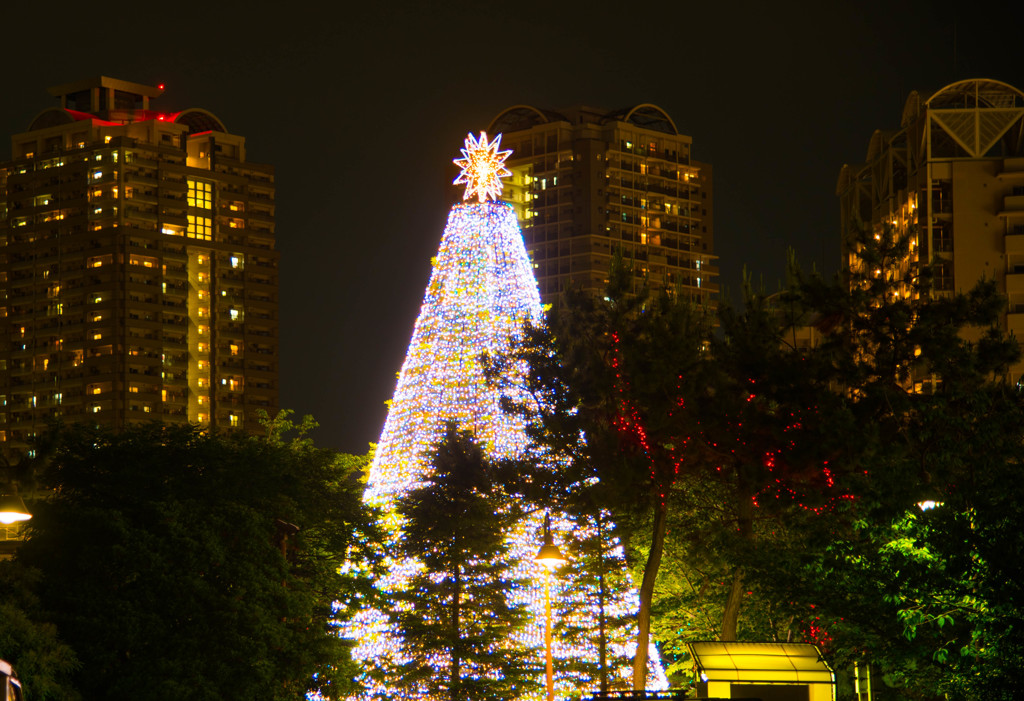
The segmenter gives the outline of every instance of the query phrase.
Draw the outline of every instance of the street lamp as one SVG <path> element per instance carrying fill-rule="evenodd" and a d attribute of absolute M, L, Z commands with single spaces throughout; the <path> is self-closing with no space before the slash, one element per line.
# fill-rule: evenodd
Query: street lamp
<path fill-rule="evenodd" d="M 554 696 L 552 647 L 552 621 L 550 591 L 550 580 L 552 572 L 565 563 L 565 558 L 553 542 L 550 530 L 550 515 L 546 513 L 544 525 L 544 538 L 543 543 L 534 560 L 545 569 L 544 584 L 546 622 L 545 633 L 546 659 L 546 679 L 547 701 L 553 701 Z"/>
<path fill-rule="evenodd" d="M 7 525 L 30 519 L 31 515 L 22 499 L 17 495 L 16 490 L 11 494 L 6 494 L 0 495 L 0 523 Z"/>

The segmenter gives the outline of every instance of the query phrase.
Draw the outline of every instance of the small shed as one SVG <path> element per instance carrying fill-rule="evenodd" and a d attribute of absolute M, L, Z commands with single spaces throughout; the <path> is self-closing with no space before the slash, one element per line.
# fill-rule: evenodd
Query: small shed
<path fill-rule="evenodd" d="M 835 701 L 836 688 L 835 673 L 824 660 L 818 647 L 808 643 L 697 642 L 687 644 L 693 661 L 699 698 L 738 699 L 759 699 L 763 701 Z"/>

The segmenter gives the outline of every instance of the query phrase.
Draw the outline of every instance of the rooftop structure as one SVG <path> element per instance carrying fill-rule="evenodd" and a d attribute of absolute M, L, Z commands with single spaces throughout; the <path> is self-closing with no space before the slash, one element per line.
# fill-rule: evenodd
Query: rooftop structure
<path fill-rule="evenodd" d="M 504 199 L 514 205 L 544 302 L 554 302 L 560 293 L 574 286 L 593 294 L 604 293 L 613 256 L 618 253 L 633 266 L 637 289 L 646 279 L 653 287 L 668 287 L 705 303 L 715 298 L 718 289 L 713 240 L 713 206 L 711 165 L 691 160 L 691 138 L 679 133 L 672 119 L 656 105 L 645 104 L 610 112 L 581 106 L 556 112 L 527 105 L 512 106 L 496 116 L 487 129 L 488 134 L 503 134 L 502 148 L 513 150 L 506 164 L 512 172 Z"/>
<path fill-rule="evenodd" d="M 885 225 L 911 237 L 910 254 L 900 269 L 876 273 L 897 276 L 910 265 L 937 262 L 933 294 L 940 295 L 969 290 L 982 278 L 994 279 L 1010 303 L 1002 327 L 1024 339 L 1024 94 L 1017 88 L 995 80 L 973 79 L 955 82 L 931 94 L 912 92 L 906 101 L 898 129 L 875 131 L 869 143 L 864 163 L 843 166 L 836 186 L 841 206 L 843 241 L 848 241 L 855 226 L 866 226 L 879 232 Z M 843 252 L 852 268 L 861 265 L 856 251 L 848 248 Z M 1024 372 L 1024 363 L 1011 369 L 1012 379 L 1018 380 Z M 926 391 L 929 380 L 917 378 L 917 389 Z M 897 294 L 914 294 L 907 288 Z"/>

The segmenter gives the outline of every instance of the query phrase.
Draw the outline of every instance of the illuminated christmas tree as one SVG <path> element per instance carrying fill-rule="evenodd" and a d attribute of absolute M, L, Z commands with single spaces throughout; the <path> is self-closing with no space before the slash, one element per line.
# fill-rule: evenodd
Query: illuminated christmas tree
<path fill-rule="evenodd" d="M 463 169 L 455 184 L 466 183 L 464 202 L 452 208 L 377 450 L 365 494 L 366 501 L 383 509 L 396 540 L 402 528 L 394 510 L 396 498 L 429 480 L 429 456 L 450 421 L 471 432 L 491 459 L 520 456 L 528 445 L 521 417 L 504 413 L 500 400 L 517 386 L 515 376 L 486 380 L 480 360 L 484 354 L 500 355 L 507 351 L 527 323 L 541 323 L 543 309 L 514 210 L 498 199 L 502 189 L 501 178 L 512 175 L 503 164 L 511 151 L 500 151 L 500 135 L 491 142 L 483 132 L 478 139 L 469 134 L 457 164 Z M 538 659 L 542 659 L 544 616 L 542 575 L 533 560 L 540 542 L 541 512 L 522 520 L 507 536 L 516 563 L 513 575 L 529 584 L 511 594 L 517 601 L 529 604 L 533 621 L 520 643 L 537 650 Z M 400 636 L 382 612 L 367 611 L 349 632 L 358 640 L 353 655 L 365 662 L 378 681 L 373 691 L 393 696 L 394 689 L 387 689 L 388 670 L 403 662 Z M 596 687 L 593 677 L 566 660 L 598 659 L 590 636 L 575 634 L 554 641 L 556 691 L 561 698 Z M 390 575 L 378 585 L 386 592 L 399 592 L 420 568 L 420 563 L 394 558 L 390 563 Z M 575 599 L 575 630 L 595 617 L 584 587 L 570 589 L 557 582 L 554 597 Z M 633 587 L 625 587 L 603 602 L 607 616 L 634 616 L 639 604 Z M 628 634 L 609 641 L 613 659 L 631 658 L 635 643 Z M 655 650 L 651 647 L 651 688 L 668 686 Z M 556 516 L 552 523 L 556 539 L 563 539 L 569 530 L 580 527 Z M 630 674 L 628 663 L 612 673 L 623 680 Z"/>

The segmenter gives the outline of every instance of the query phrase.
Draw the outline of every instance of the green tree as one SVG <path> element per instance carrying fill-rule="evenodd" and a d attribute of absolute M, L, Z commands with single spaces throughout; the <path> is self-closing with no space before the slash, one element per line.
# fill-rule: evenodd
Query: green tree
<path fill-rule="evenodd" d="M 470 434 L 449 423 L 431 458 L 431 480 L 409 491 L 398 500 L 397 509 L 404 521 L 399 549 L 403 556 L 422 565 L 403 591 L 393 595 L 394 620 L 403 635 L 406 660 L 399 670 L 401 684 L 413 692 L 453 701 L 509 698 L 527 693 L 535 684 L 536 671 L 529 654 L 517 644 L 517 634 L 527 622 L 526 606 L 511 602 L 512 589 L 525 584 L 514 576 L 506 536 L 519 515 L 499 489 L 494 468 Z"/>
<path fill-rule="evenodd" d="M 607 510 L 617 527 L 630 555 L 642 553 L 643 563 L 633 563 L 640 575 L 636 654 L 633 663 L 633 688 L 646 687 L 653 596 L 665 542 L 671 492 L 692 467 L 685 458 L 690 438 L 698 428 L 695 417 L 686 411 L 684 398 L 699 385 L 702 356 L 711 330 L 708 312 L 666 292 L 655 296 L 630 294 L 632 273 L 620 260 L 613 269 L 607 295 L 603 300 L 575 294 L 564 307 L 552 310 L 546 328 L 531 331 L 510 362 L 526 361 L 529 368 L 522 401 L 507 408 L 526 414 L 532 422 L 528 430 L 535 444 L 534 458 L 558 467 L 557 491 L 563 492 L 568 510 L 593 514 L 595 509 Z"/>
<path fill-rule="evenodd" d="M 44 621 L 45 615 L 34 592 L 39 580 L 39 573 L 13 560 L 2 560 L 0 564 L 0 620 L 4 621 L 0 629 L 0 657 L 12 664 L 25 688 L 29 690 L 30 698 L 51 701 L 75 701 L 80 698 L 70 678 L 79 667 L 78 661 L 71 649 L 59 639 L 55 625 Z"/>
<path fill-rule="evenodd" d="M 999 334 L 996 325 L 1005 306 L 992 281 L 982 281 L 968 292 L 933 294 L 930 267 L 905 264 L 912 238 L 885 231 L 877 235 L 861 232 L 851 244 L 864 262 L 838 282 L 802 278 L 796 292 L 816 313 L 825 341 L 808 354 L 829 367 L 837 392 L 845 397 L 855 420 L 856 442 L 843 457 L 862 468 L 835 472 L 855 497 L 825 521 L 795 511 L 788 516 L 794 538 L 748 557 L 751 572 L 804 624 L 808 635 L 822 643 L 836 662 L 869 661 L 910 698 L 1005 699 L 1018 697 L 1024 660 L 1020 558 L 1005 556 L 1022 550 L 1019 471 L 1024 443 L 1024 396 L 1007 382 L 1007 368 L 1020 354 L 1015 340 Z M 922 512 L 919 502 L 938 501 L 940 505 Z"/>
<path fill-rule="evenodd" d="M 344 642 L 333 631 L 333 621 L 348 614 L 349 602 L 372 594 L 368 573 L 375 529 L 361 499 L 359 476 L 366 459 L 343 458 L 300 437 L 286 441 L 285 434 L 294 427 L 285 414 L 269 424 L 269 438 L 210 435 L 193 426 L 150 425 L 128 428 L 116 434 L 81 426 L 65 429 L 44 479 L 54 496 L 36 504 L 28 538 L 16 558 L 42 572 L 37 595 L 63 639 L 75 650 L 81 665 L 74 679 L 85 698 L 294 699 L 315 686 L 349 692 L 355 671 Z M 348 560 L 362 566 L 341 569 Z"/>

